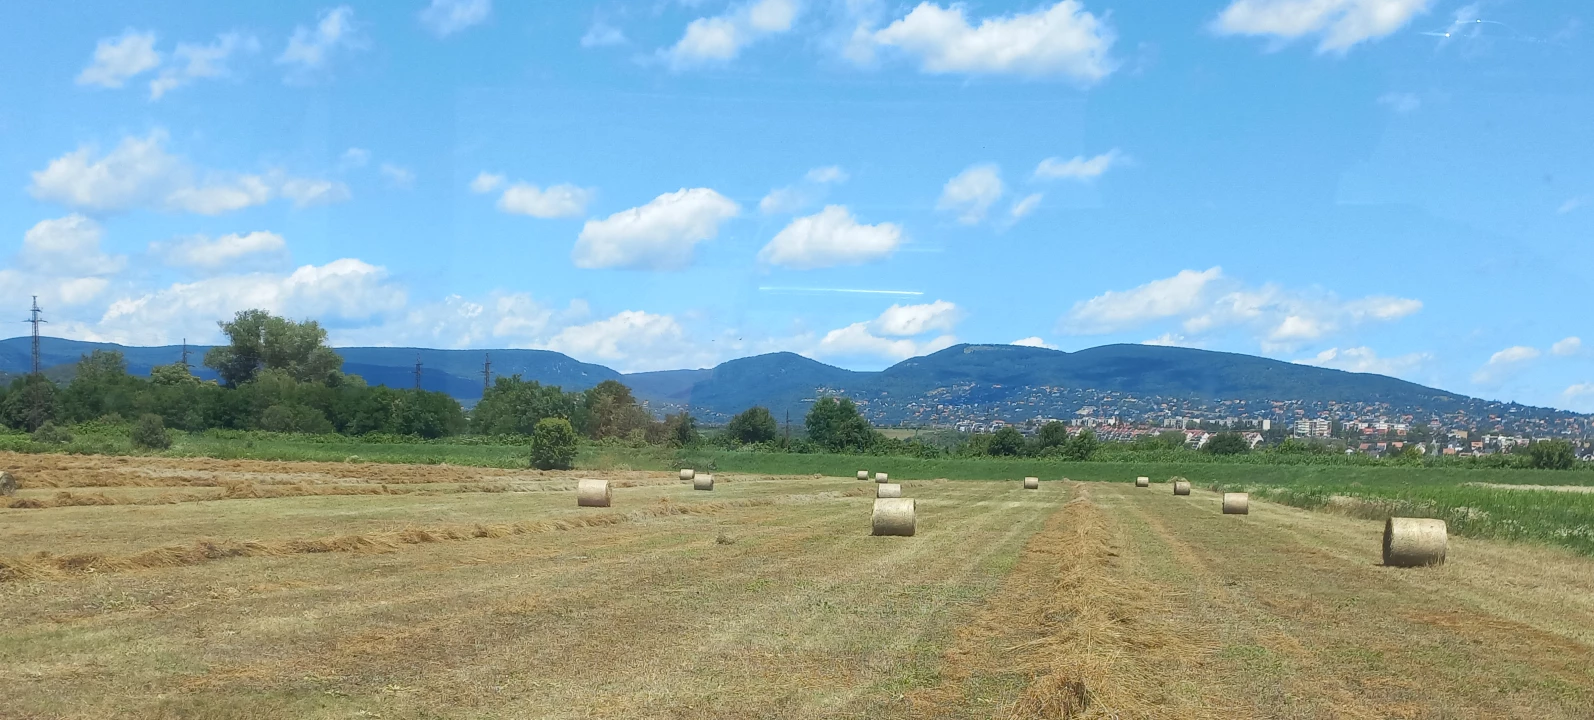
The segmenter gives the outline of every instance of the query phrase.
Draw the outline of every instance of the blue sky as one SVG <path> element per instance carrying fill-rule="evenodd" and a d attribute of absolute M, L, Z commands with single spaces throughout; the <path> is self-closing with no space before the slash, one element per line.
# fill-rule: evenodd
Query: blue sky
<path fill-rule="evenodd" d="M 627 371 L 702 366 L 749 354 L 787 349 L 849 368 L 874 369 L 957 342 L 1021 342 L 1071 350 L 1117 341 L 1179 344 L 1393 375 L 1474 395 L 1594 412 L 1594 333 L 1588 314 L 1594 255 L 1594 9 L 1580 2 L 1397 0 L 1115 0 L 945 3 L 872 0 L 658 0 L 596 3 L 433 0 L 334 3 L 285 1 L 266 4 L 167 2 L 5 3 L 0 14 L 0 301 L 19 316 L 36 293 L 56 335 L 137 344 L 216 341 L 215 321 L 250 306 L 323 321 L 337 344 L 550 348 Z"/>

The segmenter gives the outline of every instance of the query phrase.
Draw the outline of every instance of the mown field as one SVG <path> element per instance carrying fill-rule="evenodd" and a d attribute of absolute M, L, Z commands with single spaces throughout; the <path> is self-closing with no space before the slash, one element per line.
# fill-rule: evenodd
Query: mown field
<path fill-rule="evenodd" d="M 1258 501 L 1249 516 L 1223 516 L 1208 490 L 1176 499 L 1164 484 L 1141 490 L 1126 482 L 1045 482 L 1034 492 L 1016 483 L 903 478 L 919 509 L 919 534 L 908 539 L 867 534 L 873 486 L 841 475 L 718 471 L 714 492 L 696 492 L 665 471 L 624 469 L 555 472 L 455 466 L 0 453 L 0 465 L 19 477 L 21 506 L 0 509 L 0 717 L 53 718 L 757 718 L 1262 718 L 1594 717 L 1594 561 L 1562 547 L 1454 537 L 1443 567 L 1402 570 L 1379 565 L 1379 521 Z M 577 508 L 575 478 L 601 476 L 616 486 L 612 508 Z"/>

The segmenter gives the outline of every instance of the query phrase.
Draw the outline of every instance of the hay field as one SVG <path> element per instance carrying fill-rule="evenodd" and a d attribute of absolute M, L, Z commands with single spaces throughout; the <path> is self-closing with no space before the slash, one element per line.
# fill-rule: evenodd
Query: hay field
<path fill-rule="evenodd" d="M 1016 482 L 908 481 L 903 493 L 918 500 L 918 534 L 910 539 L 867 535 L 874 486 L 848 478 L 717 473 L 714 492 L 698 492 L 666 472 L 540 472 L 461 467 L 0 454 L 23 488 L 0 504 L 0 718 L 501 718 L 1480 717 L 1583 718 L 1594 716 L 1594 561 L 1565 550 L 1452 538 L 1449 565 L 1415 572 L 1378 566 L 1380 523 L 1255 501 L 1249 516 L 1222 516 L 1213 492 L 1174 499 L 1166 485 L 1043 482 L 1038 492 Z M 575 478 L 602 477 L 614 484 L 613 508 L 576 508 Z"/>

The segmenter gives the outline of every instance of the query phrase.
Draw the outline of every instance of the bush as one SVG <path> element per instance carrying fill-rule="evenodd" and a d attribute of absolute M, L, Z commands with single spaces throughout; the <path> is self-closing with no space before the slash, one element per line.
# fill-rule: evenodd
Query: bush
<path fill-rule="evenodd" d="M 1533 468 L 1542 469 L 1563 470 L 1570 469 L 1576 464 L 1576 455 L 1570 442 L 1563 440 L 1547 440 L 1534 443 L 1529 447 L 1530 464 Z"/>
<path fill-rule="evenodd" d="M 577 436 L 573 427 L 569 421 L 563 418 L 543 418 L 536 423 L 532 436 L 531 445 L 531 466 L 543 470 L 572 468 L 577 449 Z"/>
<path fill-rule="evenodd" d="M 1202 446 L 1201 450 L 1207 453 L 1215 455 L 1237 455 L 1249 452 L 1250 448 L 1249 444 L 1242 434 L 1233 432 L 1216 433 Z"/>
<path fill-rule="evenodd" d="M 40 427 L 33 432 L 31 437 L 34 442 L 39 443 L 58 444 L 70 442 L 74 439 L 69 431 L 56 425 L 51 421 L 45 421 Z"/>
<path fill-rule="evenodd" d="M 1011 426 L 1004 426 L 992 435 L 987 450 L 988 454 L 994 456 L 1018 456 L 1024 451 L 1025 441 L 1021 433 L 1015 428 Z"/>
<path fill-rule="evenodd" d="M 163 450 L 169 448 L 172 443 L 171 438 L 160 416 L 153 414 L 144 414 L 139 419 L 131 432 L 131 440 L 134 447 L 142 449 Z"/>

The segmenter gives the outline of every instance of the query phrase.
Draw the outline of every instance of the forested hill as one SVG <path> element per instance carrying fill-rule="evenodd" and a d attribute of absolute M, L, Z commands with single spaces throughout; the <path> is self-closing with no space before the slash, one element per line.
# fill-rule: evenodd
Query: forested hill
<path fill-rule="evenodd" d="M 339 348 L 345 371 L 391 387 L 412 387 L 418 357 L 423 388 L 446 392 L 470 406 L 481 396 L 483 361 L 490 355 L 494 377 L 512 375 L 579 391 L 611 378 L 630 385 L 638 397 L 659 406 L 687 408 L 709 420 L 756 405 L 768 406 L 779 417 L 789 410 L 799 418 L 813 398 L 824 393 L 843 393 L 862 402 L 877 421 L 925 420 L 925 408 L 945 405 L 994 409 L 1022 406 L 1031 417 L 1109 401 L 1176 400 L 1194 402 L 1225 400 L 1387 404 L 1392 412 L 1478 412 L 1484 407 L 1566 415 L 1571 414 L 1484 401 L 1384 376 L 1344 372 L 1239 354 L 1149 345 L 1109 345 L 1073 352 L 1007 345 L 958 345 L 927 356 L 908 359 L 879 372 L 857 372 L 834 367 L 791 353 L 775 353 L 728 361 L 713 368 L 624 374 L 604 366 L 581 362 L 560 353 L 540 350 L 446 350 L 380 347 Z M 147 374 L 151 367 L 180 360 L 181 346 L 135 347 L 45 338 L 40 345 L 44 367 L 68 366 L 96 348 L 122 351 L 132 373 Z M 17 374 L 29 368 L 29 338 L 0 340 L 0 372 Z M 215 377 L 199 367 L 208 346 L 190 346 L 191 361 L 202 376 Z M 56 378 L 69 377 L 68 368 L 60 367 L 49 373 Z"/>

